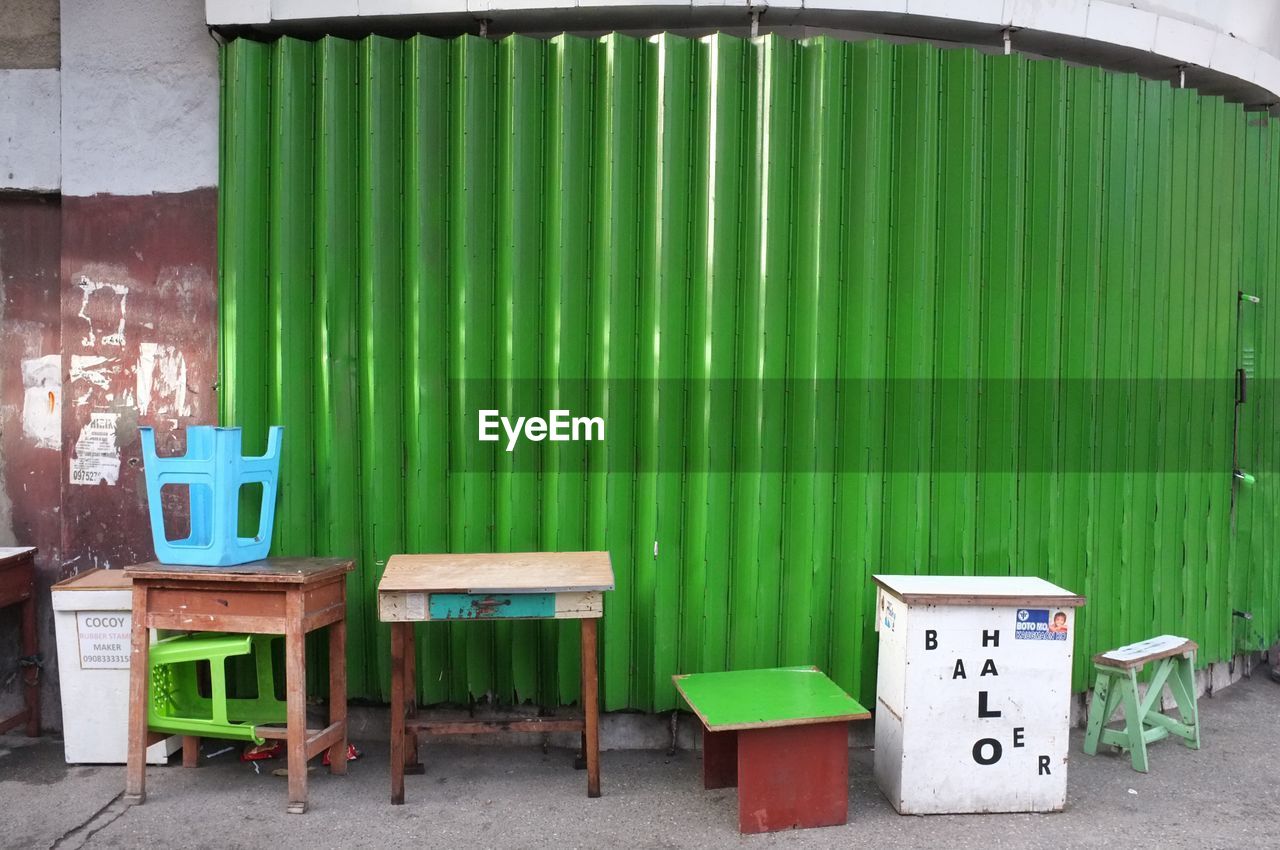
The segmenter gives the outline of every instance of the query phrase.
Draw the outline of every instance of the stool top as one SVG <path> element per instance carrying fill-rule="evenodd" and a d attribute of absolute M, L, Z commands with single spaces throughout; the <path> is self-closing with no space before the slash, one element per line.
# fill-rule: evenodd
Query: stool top
<path fill-rule="evenodd" d="M 1195 651 L 1199 648 L 1194 641 L 1180 636 L 1164 635 L 1138 642 L 1094 656 L 1093 660 L 1095 664 L 1122 669 L 1140 668 L 1150 661 L 1181 655 Z"/>
<path fill-rule="evenodd" d="M 164 564 L 154 561 L 126 567 L 125 571 L 131 579 L 149 579 L 207 581 L 211 580 L 246 583 L 308 583 L 320 581 L 352 571 L 355 563 L 349 558 L 304 557 L 278 557 L 228 567 L 210 567 Z"/>
<path fill-rule="evenodd" d="M 678 690 L 709 731 L 729 731 L 868 719 L 871 713 L 816 667 L 808 666 L 677 675 L 672 678 Z"/>

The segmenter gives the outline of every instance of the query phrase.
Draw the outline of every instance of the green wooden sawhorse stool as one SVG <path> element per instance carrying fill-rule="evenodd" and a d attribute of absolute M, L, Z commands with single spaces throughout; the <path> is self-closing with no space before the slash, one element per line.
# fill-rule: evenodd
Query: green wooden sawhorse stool
<path fill-rule="evenodd" d="M 844 824 L 848 816 L 848 721 L 870 718 L 869 712 L 815 667 L 797 667 L 678 675 L 674 677 L 676 687 L 703 724 L 703 772 L 705 789 L 738 787 L 740 833 L 753 833 Z"/>
<path fill-rule="evenodd" d="M 1186 638 L 1164 635 L 1097 655 L 1093 660 L 1098 675 L 1089 713 L 1084 748 L 1086 754 L 1095 755 L 1100 743 L 1129 750 L 1133 769 L 1140 772 L 1148 772 L 1146 745 L 1172 735 L 1180 737 L 1189 749 L 1200 748 L 1200 734 L 1193 665 L 1197 644 Z M 1138 672 L 1151 661 L 1159 661 L 1144 698 L 1139 699 Z M 1167 684 L 1178 708 L 1179 719 L 1160 713 L 1159 699 Z M 1125 727 L 1118 730 L 1105 726 L 1119 706 L 1124 707 Z"/>

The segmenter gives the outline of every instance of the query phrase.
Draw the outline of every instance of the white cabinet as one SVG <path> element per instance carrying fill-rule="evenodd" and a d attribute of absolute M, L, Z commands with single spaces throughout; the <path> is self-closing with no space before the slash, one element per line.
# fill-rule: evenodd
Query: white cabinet
<path fill-rule="evenodd" d="M 875 717 L 875 774 L 882 790 L 901 814 L 1059 811 L 1066 799 L 1072 657 L 1075 632 L 1075 610 L 1085 599 L 1039 578 L 876 575 L 879 648 Z"/>
<path fill-rule="evenodd" d="M 65 758 L 67 763 L 123 764 L 126 760 L 132 584 L 122 571 L 94 569 L 53 585 L 52 596 L 58 658 Z M 180 745 L 180 737 L 171 737 L 147 748 L 147 762 L 162 765 Z"/>

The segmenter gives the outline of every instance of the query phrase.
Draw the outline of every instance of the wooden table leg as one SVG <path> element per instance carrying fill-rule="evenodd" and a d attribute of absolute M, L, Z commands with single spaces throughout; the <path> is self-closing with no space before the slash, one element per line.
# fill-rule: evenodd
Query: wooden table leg
<path fill-rule="evenodd" d="M 285 637 L 288 801 L 287 811 L 291 814 L 302 814 L 308 811 L 306 741 L 307 733 L 306 706 L 305 637 L 303 629 L 303 601 L 301 588 L 288 590 L 286 605 L 286 632 Z"/>
<path fill-rule="evenodd" d="M 394 806 L 404 803 L 405 721 L 405 623 L 396 622 L 391 625 L 391 691 L 390 704 L 391 726 L 390 734 L 391 802 Z"/>
<path fill-rule="evenodd" d="M 200 742 L 201 738 L 194 736 L 183 736 L 182 741 L 182 763 L 184 768 L 198 768 Z"/>
<path fill-rule="evenodd" d="M 738 783 L 738 752 L 737 731 L 710 732 L 704 728 L 702 740 L 703 748 L 703 767 L 704 789 L 736 787 Z"/>
<path fill-rule="evenodd" d="M 24 670 L 24 698 L 27 715 L 25 732 L 30 737 L 38 737 L 40 730 L 40 711 L 39 686 L 40 668 L 33 664 Z M 35 592 L 33 587 L 32 592 L 22 603 L 21 621 L 23 652 L 26 657 L 33 659 L 37 656 L 39 651 L 37 635 Z"/>
<path fill-rule="evenodd" d="M 848 722 L 833 722 L 803 725 L 742 730 L 737 733 L 738 752 L 739 827 L 742 834 L 845 824 L 848 814 Z"/>
<path fill-rule="evenodd" d="M 146 625 L 147 587 L 144 582 L 134 581 L 132 597 L 130 674 L 129 695 L 125 803 L 139 804 L 145 801 L 145 767 L 148 732 L 149 631 Z"/>
<path fill-rule="evenodd" d="M 589 799 L 601 796 L 599 762 L 599 717 L 597 639 L 597 618 L 582 618 L 581 625 L 582 699 L 584 710 L 584 744 L 587 772 Z"/>
<path fill-rule="evenodd" d="M 347 711 L 346 640 L 346 629 L 345 620 L 339 620 L 328 626 L 329 672 L 329 721 L 331 725 L 339 722 L 343 724 L 342 734 L 328 750 L 330 775 L 345 775 L 347 771 L 348 734 L 346 729 Z"/>
<path fill-rule="evenodd" d="M 404 651 L 405 655 L 405 683 L 406 717 L 417 718 L 416 636 L 413 623 L 405 623 Z M 419 738 L 417 730 L 406 725 L 405 758 L 405 773 L 409 775 L 422 775 L 425 771 L 419 757 Z"/>

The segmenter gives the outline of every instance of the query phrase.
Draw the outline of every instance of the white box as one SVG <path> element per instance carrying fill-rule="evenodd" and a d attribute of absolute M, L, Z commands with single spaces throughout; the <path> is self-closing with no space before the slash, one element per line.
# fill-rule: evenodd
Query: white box
<path fill-rule="evenodd" d="M 880 635 L 875 720 L 875 775 L 882 790 L 900 814 L 1058 811 L 1065 807 L 1075 608 L 1085 599 L 1039 578 L 876 575 L 878 590 L 876 628 Z"/>
<path fill-rule="evenodd" d="M 67 763 L 121 764 L 126 763 L 130 640 L 132 594 L 131 583 L 123 571 L 93 569 L 53 585 L 52 591 L 62 711 L 65 759 Z M 178 749 L 182 740 L 176 735 L 147 748 L 147 763 L 166 764 L 169 755 Z"/>

